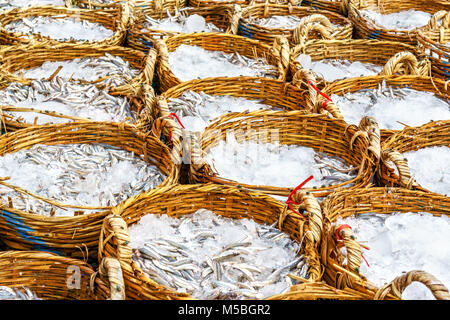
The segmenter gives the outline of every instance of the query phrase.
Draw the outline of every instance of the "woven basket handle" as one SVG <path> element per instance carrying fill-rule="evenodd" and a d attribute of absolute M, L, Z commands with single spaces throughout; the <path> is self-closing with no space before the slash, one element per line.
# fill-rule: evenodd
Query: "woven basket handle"
<path fill-rule="evenodd" d="M 332 39 L 331 31 L 332 25 L 328 18 L 326 16 L 319 14 L 312 14 L 312 15 L 302 18 L 298 26 L 294 29 L 292 39 L 293 44 L 303 46 L 308 39 L 308 36 L 311 31 L 316 31 L 320 34 L 323 39 Z"/>
<path fill-rule="evenodd" d="M 227 28 L 226 33 L 236 35 L 238 32 L 239 23 L 242 16 L 242 9 L 240 5 L 239 4 L 235 4 L 233 14 L 230 22 L 230 26 Z"/>
<path fill-rule="evenodd" d="M 317 100 L 317 93 L 311 85 L 309 85 L 309 82 L 316 83 L 316 78 L 314 73 L 310 70 L 300 69 L 294 75 L 292 79 L 292 84 L 302 90 L 308 90 L 308 95 L 306 98 L 307 105 L 306 106 L 309 112 L 315 112 L 315 108 Z"/>
<path fill-rule="evenodd" d="M 343 225 L 339 226 L 334 226 L 334 233 L 336 236 L 336 238 L 342 241 L 347 251 L 347 269 L 353 272 L 359 273 L 360 268 L 362 260 L 362 251 L 360 243 L 356 239 L 356 237 L 351 228 L 347 225 Z"/>
<path fill-rule="evenodd" d="M 106 257 L 101 261 L 98 272 L 103 280 L 110 284 L 111 300 L 125 300 L 126 296 L 125 291 L 124 279 L 123 278 L 122 269 L 118 260 L 114 258 L 110 257 Z"/>
<path fill-rule="evenodd" d="M 389 76 L 397 74 L 412 75 L 420 75 L 419 66 L 416 56 L 410 52 L 406 51 L 402 51 L 404 52 L 399 52 L 390 58 L 379 75 L 385 76 Z"/>
<path fill-rule="evenodd" d="M 372 117 L 365 116 L 361 120 L 357 131 L 351 138 L 349 142 L 349 146 L 352 151 L 353 149 L 353 145 L 355 140 L 360 136 L 366 138 L 368 142 L 368 151 L 372 152 L 378 162 L 381 156 L 381 141 L 380 130 L 377 121 Z"/>
<path fill-rule="evenodd" d="M 146 82 L 143 83 L 149 83 L 151 84 L 153 82 L 155 66 L 158 53 L 155 48 L 151 48 L 148 53 L 146 59 L 145 65 L 143 71 L 143 72 Z"/>
<path fill-rule="evenodd" d="M 398 183 L 403 187 L 410 189 L 414 187 L 419 187 L 418 183 L 412 178 L 409 166 L 406 160 L 401 153 L 395 150 L 383 150 L 381 157 L 381 161 L 388 167 L 390 167 L 388 163 L 391 162 L 394 164 L 398 171 L 399 175 L 399 179 Z"/>
<path fill-rule="evenodd" d="M 289 42 L 287 38 L 283 36 L 277 36 L 274 41 L 272 48 L 272 52 L 278 57 L 279 57 L 278 69 L 279 75 L 278 79 L 281 80 L 285 81 L 286 80 L 287 72 L 289 67 L 290 57 L 290 53 Z"/>
<path fill-rule="evenodd" d="M 130 238 L 127 225 L 124 219 L 120 216 L 127 201 L 125 201 L 112 209 L 112 213 L 104 218 L 100 234 L 98 256 L 98 261 L 102 261 L 106 252 L 105 249 L 106 246 L 113 246 L 115 250 L 113 258 L 118 260 L 123 271 L 131 271 L 132 253 L 131 241 Z"/>
<path fill-rule="evenodd" d="M 442 10 L 437 12 L 431 17 L 431 18 L 427 25 L 427 28 L 432 29 L 437 29 L 441 26 L 439 26 L 439 22 L 442 21 L 442 23 L 441 27 L 445 29 L 446 29 L 450 28 L 450 11 Z"/>
<path fill-rule="evenodd" d="M 348 9 L 350 1 L 351 0 L 341 0 L 341 11 L 345 17 L 346 16 L 348 15 Z"/>
<path fill-rule="evenodd" d="M 309 224 L 309 228 L 311 232 L 308 232 L 305 237 L 316 243 L 319 243 L 322 237 L 323 229 L 323 220 L 321 208 L 319 203 L 316 198 L 310 193 L 303 190 L 299 190 L 292 196 L 292 200 L 297 203 L 301 203 L 301 206 L 307 213 Z"/>
<path fill-rule="evenodd" d="M 156 39 L 154 43 L 154 46 L 157 51 L 158 55 L 159 63 L 168 66 L 169 64 L 169 54 L 167 46 L 164 40 L 160 39 Z"/>
<path fill-rule="evenodd" d="M 396 278 L 392 281 L 381 288 L 376 292 L 374 299 L 377 300 L 383 300 L 387 294 L 392 294 L 401 299 L 403 291 L 413 282 L 420 282 L 426 286 L 437 300 L 450 300 L 450 295 L 449 291 L 437 278 L 430 274 L 424 271 L 418 270 L 413 270 Z"/>

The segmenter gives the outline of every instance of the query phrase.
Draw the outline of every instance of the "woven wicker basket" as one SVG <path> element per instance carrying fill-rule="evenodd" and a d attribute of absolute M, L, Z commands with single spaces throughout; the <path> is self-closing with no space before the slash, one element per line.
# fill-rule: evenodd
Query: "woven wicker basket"
<path fill-rule="evenodd" d="M 21 77 L 13 74 L 21 70 L 38 67 L 47 61 L 61 61 L 91 57 L 102 57 L 106 53 L 117 56 L 129 63 L 131 67 L 140 71 L 139 75 L 130 80 L 126 84 L 114 87 L 108 88 L 108 92 L 112 95 L 122 95 L 133 96 L 137 95 L 141 92 L 143 84 L 152 84 L 157 52 L 151 49 L 147 55 L 139 51 L 117 46 L 93 46 L 89 44 L 61 44 L 51 45 L 48 43 L 37 43 L 30 45 L 12 46 L 0 51 L 0 64 L 2 68 L 1 72 L 7 73 L 11 81 L 18 81 L 29 84 L 32 79 L 27 82 Z M 82 83 L 97 83 L 98 80 L 94 81 L 76 80 Z M 97 85 L 100 89 L 104 89 L 105 85 Z M 107 77 L 101 79 L 107 79 Z"/>
<path fill-rule="evenodd" d="M 22 287 L 26 287 L 36 294 L 38 298 L 48 300 L 125 300 L 125 290 L 121 267 L 117 260 L 113 258 L 107 258 L 102 261 L 98 271 L 94 272 L 91 266 L 80 260 L 66 257 L 62 257 L 51 253 L 32 251 L 2 251 L 0 254 L 0 286 L 6 286 L 12 288 L 22 289 Z M 80 275 L 79 284 L 76 279 L 71 279 L 70 277 Z"/>
<path fill-rule="evenodd" d="M 428 25 L 408 31 L 391 30 L 378 26 L 366 18 L 361 14 L 360 10 L 371 10 L 376 11 L 382 14 L 388 14 L 413 9 L 429 13 L 433 15 L 437 12 L 443 10 L 450 10 L 448 5 L 436 1 L 406 0 L 397 1 L 387 0 L 350 0 L 348 8 L 348 18 L 352 21 L 355 30 L 354 35 L 355 38 L 384 40 L 401 42 L 405 44 L 416 45 L 417 43 L 417 31 L 429 29 Z"/>
<path fill-rule="evenodd" d="M 143 132 L 147 132 L 152 128 L 154 120 L 150 112 L 151 111 L 151 107 L 154 103 L 155 95 L 153 88 L 147 84 L 141 83 L 140 86 L 135 88 L 138 92 L 121 93 L 118 91 L 108 93 L 111 95 L 127 99 L 130 105 L 132 111 L 136 112 L 136 119 L 131 122 L 123 122 L 131 125 Z M 0 105 L 0 125 L 2 133 L 13 132 L 20 129 L 33 127 L 34 125 L 41 126 L 33 123 L 26 122 L 20 115 L 27 113 L 38 113 L 47 117 L 51 115 L 55 120 L 63 118 L 67 120 L 67 122 L 78 121 L 87 121 L 91 122 L 92 120 L 51 111 L 32 108 L 17 107 L 15 106 Z M 8 86 L 13 82 L 20 82 L 27 85 L 33 80 L 25 79 L 21 79 L 14 76 L 11 80 L 7 74 L 3 82 L 0 78 L 0 89 L 6 88 Z M 3 112 L 14 112 L 19 115 L 17 117 Z M 51 121 L 43 125 L 51 124 Z"/>
<path fill-rule="evenodd" d="M 252 100 L 260 100 L 264 103 L 275 108 L 289 110 L 301 110 L 310 111 L 307 105 L 307 101 L 309 92 L 300 89 L 294 85 L 283 81 L 265 78 L 251 77 L 246 77 L 226 78 L 222 77 L 220 78 L 209 78 L 198 80 L 193 80 L 185 82 L 173 87 L 166 91 L 156 99 L 153 109 L 155 113 L 152 117 L 167 117 L 173 112 L 169 107 L 167 102 L 172 98 L 179 98 L 185 91 L 203 92 L 210 95 L 224 95 L 244 98 Z"/>
<path fill-rule="evenodd" d="M 382 299 L 391 296 L 398 299 L 407 285 L 413 281 L 423 282 L 432 292 L 437 299 L 450 299 L 449 290 L 433 277 L 419 271 L 415 271 L 396 279 L 382 288 L 378 288 L 368 280 L 359 271 L 362 260 L 362 249 L 351 228 L 334 224 L 337 218 L 344 218 L 358 214 L 371 213 L 388 214 L 396 212 L 428 212 L 434 215 L 450 215 L 450 201 L 448 197 L 428 192 L 415 191 L 399 188 L 363 188 L 356 190 L 338 191 L 329 196 L 323 204 L 324 224 L 324 233 L 320 249 L 321 261 L 325 269 L 323 277 L 327 283 L 339 289 L 350 288 L 378 299 Z M 347 248 L 347 264 L 343 263 L 343 257 L 339 249 L 343 247 Z"/>
<path fill-rule="evenodd" d="M 181 44 L 199 46 L 206 50 L 213 51 L 222 51 L 226 53 L 232 53 L 237 52 L 241 55 L 250 58 L 254 58 L 263 57 L 270 64 L 278 68 L 278 80 L 285 80 L 289 61 L 289 46 L 286 39 L 280 39 L 280 43 L 275 43 L 273 47 L 263 44 L 258 41 L 235 35 L 214 33 L 194 33 L 190 34 L 184 34 L 171 37 L 155 42 L 155 46 L 158 51 L 159 57 L 156 68 L 160 84 L 161 93 L 182 82 L 172 72 L 168 61 L 169 53 L 175 51 Z"/>
<path fill-rule="evenodd" d="M 316 9 L 331 11 L 337 13 L 347 16 L 348 12 L 348 4 L 349 0 L 304 0 L 300 3 L 303 5 L 312 7 Z"/>
<path fill-rule="evenodd" d="M 166 214 L 172 217 L 181 217 L 187 214 L 191 214 L 202 208 L 212 211 L 216 214 L 233 219 L 249 218 L 258 223 L 267 223 L 271 224 L 278 221 L 278 228 L 290 235 L 292 239 L 300 241 L 305 236 L 300 254 L 304 254 L 310 266 L 309 277 L 310 282 L 320 281 L 321 273 L 321 265 L 316 263 L 317 258 L 316 243 L 320 241 L 321 225 L 321 218 L 320 205 L 312 196 L 300 191 L 295 194 L 298 200 L 302 201 L 309 212 L 308 221 L 301 219 L 296 215 L 286 210 L 282 203 L 266 195 L 245 190 L 239 188 L 210 184 L 204 185 L 179 185 L 172 187 L 167 187 L 141 194 L 125 201 L 111 210 L 114 214 L 105 218 L 99 244 L 99 261 L 105 257 L 117 257 L 123 270 L 127 299 L 193 299 L 188 294 L 176 292 L 159 284 L 146 276 L 136 263 L 132 259 L 132 251 L 127 227 L 137 222 L 146 214 Z"/>
<path fill-rule="evenodd" d="M 171 150 L 149 134 L 145 134 L 124 123 L 75 122 L 62 124 L 32 127 L 5 134 L 0 137 L 0 154 L 2 155 L 31 147 L 37 144 L 51 145 L 81 143 L 103 143 L 121 148 L 137 155 L 144 155 L 148 163 L 156 166 L 167 178 L 160 186 L 169 186 L 178 182 L 179 174 L 180 153 L 175 152 L 180 148 Z M 16 209 L 9 205 L 1 205 L 0 210 L 0 232 L 3 242 L 9 247 L 15 250 L 42 250 L 80 258 L 80 254 L 92 257 L 96 254 L 100 229 L 103 218 L 109 214 L 110 207 L 90 207 L 94 210 L 99 209 L 95 213 L 65 217 L 50 217 Z M 64 207 L 78 208 L 84 210 L 90 208 L 59 204 L 47 199 L 48 203 Z M 87 250 L 89 254 L 83 254 Z M 1 183 L 5 185 L 3 179 Z"/>
<path fill-rule="evenodd" d="M 409 165 L 401 154 L 411 151 L 415 151 L 429 147 L 450 147 L 450 120 L 430 122 L 420 127 L 407 127 L 403 130 L 391 136 L 382 143 L 382 163 L 377 174 L 381 182 L 385 185 L 392 187 L 400 187 L 417 190 L 428 191 L 420 185 L 420 181 L 416 181 L 411 175 Z M 390 163 L 394 164 L 394 167 L 391 167 Z"/>
<path fill-rule="evenodd" d="M 138 50 L 145 51 L 154 46 L 155 39 L 162 39 L 171 36 L 182 34 L 179 32 L 175 32 L 153 29 L 145 28 L 144 24 L 145 20 L 145 16 L 149 16 L 145 10 L 136 14 L 136 20 L 130 28 L 127 35 L 127 46 Z M 205 18 L 205 22 L 213 24 L 224 31 L 229 27 L 229 22 L 232 11 L 232 7 L 228 6 L 219 6 L 200 8 L 185 8 L 181 11 L 188 15 L 196 14 Z M 157 18 L 166 18 L 169 16 L 165 13 Z"/>
<path fill-rule="evenodd" d="M 407 87 L 411 89 L 422 91 L 433 92 L 437 97 L 446 101 L 449 101 L 450 97 L 446 83 L 442 80 L 435 78 L 416 76 L 369 76 L 365 77 L 361 77 L 343 80 L 332 83 L 325 87 L 323 91 L 326 95 L 331 96 L 333 93 L 338 95 L 349 92 L 356 92 L 363 89 L 376 89 L 383 80 L 386 81 L 386 85 L 394 88 L 398 87 L 400 88 Z M 398 132 L 398 130 L 391 130 L 380 128 L 382 142 L 394 133 Z"/>
<path fill-rule="evenodd" d="M 450 80 L 450 11 L 442 11 L 435 14 L 434 18 L 442 17 L 444 25 L 438 28 L 428 30 L 420 31 L 417 34 L 419 49 L 426 54 L 427 54 L 431 61 L 432 74 L 434 76 L 442 78 L 446 80 Z"/>
<path fill-rule="evenodd" d="M 6 11 L 0 12 L 0 44 L 12 45 L 27 44 L 37 41 L 49 41 L 53 44 L 66 43 L 74 43 L 79 44 L 86 43 L 98 45 L 121 45 L 125 38 L 130 15 L 130 7 L 125 4 L 114 9 L 100 10 L 77 9 L 61 7 L 47 6 L 37 6 L 11 9 Z M 87 41 L 73 40 L 59 41 L 46 36 L 42 36 L 38 34 L 33 34 L 29 39 L 26 34 L 8 31 L 4 28 L 10 23 L 21 18 L 28 18 L 34 16 L 43 16 L 47 17 L 58 16 L 58 18 L 73 18 L 85 20 L 94 23 L 100 24 L 114 32 L 113 36 L 100 41 Z"/>
<path fill-rule="evenodd" d="M 305 32 L 305 25 L 311 24 L 315 22 L 323 25 L 334 39 L 351 39 L 352 35 L 353 27 L 350 20 L 338 14 L 332 12 L 321 10 L 316 10 L 311 8 L 287 5 L 270 4 L 266 2 L 265 4 L 258 4 L 244 8 L 241 13 L 240 9 L 236 9 L 234 15 L 237 16 L 232 18 L 231 32 L 240 35 L 267 43 L 272 44 L 277 36 L 286 36 L 291 45 L 298 45 L 300 40 L 301 35 Z M 249 22 L 248 18 L 267 18 L 274 15 L 281 16 L 287 16 L 292 15 L 303 19 L 295 29 L 273 28 L 264 27 Z M 317 32 L 311 32 L 310 39 L 319 37 Z M 340 25 L 334 29 L 332 23 Z"/>
<path fill-rule="evenodd" d="M 302 45 L 297 46 L 291 50 L 291 56 L 290 69 L 292 74 L 302 68 L 301 63 L 296 60 L 302 54 L 309 55 L 312 61 L 319 61 L 325 59 L 341 59 L 384 66 L 382 71 L 377 75 L 387 75 L 402 74 L 428 76 L 430 73 L 431 64 L 427 57 L 423 54 L 419 52 L 412 46 L 396 42 L 388 41 L 366 40 L 313 40 L 307 41 Z M 316 77 L 325 83 L 330 84 L 317 73 Z"/>
<path fill-rule="evenodd" d="M 136 15 L 141 12 L 145 12 L 145 14 L 150 16 L 155 19 L 162 18 L 168 11 L 172 16 L 176 11 L 186 7 L 188 2 L 187 0 L 134 0 L 133 6 L 133 10 Z"/>
<path fill-rule="evenodd" d="M 330 119 L 323 115 L 309 115 L 299 111 L 263 111 L 254 111 L 251 115 L 235 113 L 222 117 L 221 122 L 215 122 L 204 130 L 200 141 L 194 141 L 195 145 L 191 149 L 191 181 L 200 183 L 209 182 L 237 186 L 273 195 L 288 196 L 295 186 L 288 188 L 245 184 L 219 176 L 202 157 L 206 154 L 222 140 L 226 140 L 227 132 L 234 132 L 237 142 L 257 140 L 259 136 L 269 143 L 271 136 L 267 133 L 272 129 L 276 129 L 280 145 L 297 145 L 311 148 L 317 151 L 341 158 L 347 163 L 359 168 L 359 172 L 354 179 L 338 184 L 323 185 L 320 187 L 302 188 L 317 197 L 324 197 L 336 189 L 342 187 L 354 188 L 369 185 L 374 175 L 374 167 L 378 162 L 380 150 L 379 141 L 379 131 L 376 122 L 368 117 L 361 120 L 360 128 L 348 127 L 344 121 L 337 119 Z"/>

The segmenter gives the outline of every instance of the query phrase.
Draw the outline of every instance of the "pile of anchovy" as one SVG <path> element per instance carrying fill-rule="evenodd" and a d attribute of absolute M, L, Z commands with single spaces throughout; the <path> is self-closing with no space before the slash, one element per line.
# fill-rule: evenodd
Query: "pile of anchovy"
<path fill-rule="evenodd" d="M 95 57 L 77 58 L 72 60 L 62 61 L 50 61 L 44 62 L 41 66 L 25 70 L 18 70 L 15 75 L 21 75 L 27 78 L 41 79 L 48 78 L 61 67 L 62 67 L 56 74 L 59 78 L 77 80 L 96 81 L 96 85 L 102 84 L 108 87 L 114 87 L 126 84 L 138 75 L 140 71 L 131 67 L 129 61 L 125 61 L 119 56 L 115 56 L 105 52 L 105 56 Z M 95 80 L 106 78 L 100 81 Z"/>
<path fill-rule="evenodd" d="M 276 67 L 272 65 L 268 64 L 267 60 L 261 57 L 253 58 L 249 58 L 245 56 L 241 55 L 237 52 L 227 54 L 222 51 L 218 51 L 218 57 L 227 59 L 231 63 L 240 66 L 244 67 L 248 67 L 258 71 L 256 77 L 263 77 L 276 79 L 278 75 L 278 71 Z"/>
<path fill-rule="evenodd" d="M 22 150 L 0 157 L 0 177 L 11 177 L 5 182 L 50 200 L 63 204 L 98 207 L 114 206 L 130 197 L 142 192 L 150 190 L 163 182 L 166 177 L 156 167 L 145 162 L 142 157 L 122 149 L 108 145 L 100 144 L 71 144 L 54 146 L 36 145 L 27 150 Z M 0 189 L 1 201 L 6 205 L 12 205 L 14 208 L 42 215 L 72 215 L 78 209 L 57 207 L 34 197 L 20 192 L 0 183 Z"/>
<path fill-rule="evenodd" d="M 24 292 L 16 288 L 12 288 L 5 286 L 0 286 L 0 300 L 41 300 L 43 299 L 37 297 L 36 294 L 26 287 L 23 288 Z"/>
<path fill-rule="evenodd" d="M 194 298 L 205 299 L 261 299 L 265 297 L 285 292 L 294 284 L 298 283 L 298 277 L 309 279 L 309 266 L 304 256 L 299 254 L 301 247 L 301 243 L 291 240 L 289 235 L 275 228 L 276 223 L 269 226 L 255 223 L 254 230 L 240 220 L 221 217 L 205 209 L 200 209 L 194 214 L 179 219 L 171 218 L 169 231 L 165 232 L 163 237 L 152 239 L 146 239 L 144 246 L 133 250 L 133 259 L 148 276 L 162 285 L 180 292 L 190 293 Z M 227 233 L 230 227 L 242 229 L 242 234 L 232 243 L 224 239 L 220 232 Z M 287 263 L 280 262 L 270 254 L 272 249 L 282 250 L 291 260 Z M 270 264 L 261 262 L 271 258 Z M 258 254 L 266 256 L 262 259 L 257 258 Z M 133 241 L 133 233 L 130 229 L 131 236 Z"/>
<path fill-rule="evenodd" d="M 351 166 L 342 159 L 325 153 L 316 151 L 314 156 L 314 160 L 317 164 L 317 167 L 320 171 L 322 175 L 321 181 L 326 181 L 328 182 L 321 186 L 324 187 L 328 185 L 339 184 L 353 179 L 357 176 L 359 167 Z"/>
<path fill-rule="evenodd" d="M 34 16 L 27 18 L 21 18 L 13 21 L 4 27 L 8 32 L 14 32 L 23 33 L 22 38 L 33 38 L 33 35 L 40 34 L 43 36 L 47 36 L 58 41 L 69 41 L 76 40 L 80 41 L 84 40 L 89 41 L 100 41 L 112 36 L 115 33 L 101 24 L 75 18 L 71 18 L 65 14 L 50 17 L 44 16 Z M 77 34 L 76 37 L 73 33 L 64 37 L 60 36 L 55 36 L 53 31 L 65 30 L 68 24 L 83 28 L 84 34 Z M 53 26 L 52 32 L 48 33 L 50 31 L 49 26 Z M 44 34 L 39 31 L 40 29 L 46 30 Z"/>
<path fill-rule="evenodd" d="M 173 17 L 167 9 L 167 18 L 161 19 L 154 19 L 149 16 L 145 16 L 145 20 L 144 27 L 153 30 L 161 30 L 166 31 L 163 29 L 160 27 L 170 25 L 173 27 L 168 31 L 176 31 L 171 29 L 175 27 L 178 31 L 177 32 L 187 33 L 191 32 L 186 28 L 185 23 L 189 16 L 189 12 L 185 10 L 189 8 L 179 10 L 175 9 L 175 13 Z M 212 23 L 204 21 L 203 16 L 202 18 L 204 23 L 204 27 L 202 31 L 207 32 L 225 32 L 216 26 Z"/>
<path fill-rule="evenodd" d="M 106 90 L 100 90 L 93 84 L 79 84 L 56 76 L 51 81 L 45 80 L 33 80 L 30 86 L 18 83 L 12 83 L 7 87 L 0 91 L 0 106 L 17 106 L 41 110 L 46 110 L 61 113 L 58 109 L 57 105 L 52 107 L 52 103 L 60 103 L 68 107 L 63 112 L 67 116 L 71 116 L 100 121 L 107 121 L 122 122 L 127 118 L 136 119 L 136 113 L 132 111 L 127 98 L 123 97 L 109 95 Z M 34 117 L 38 118 L 37 124 L 48 123 L 66 122 L 71 121 L 64 118 L 50 117 L 44 114 L 29 112 L 16 112 L 3 110 L 3 113 L 13 116 L 15 120 L 30 123 L 34 123 Z"/>

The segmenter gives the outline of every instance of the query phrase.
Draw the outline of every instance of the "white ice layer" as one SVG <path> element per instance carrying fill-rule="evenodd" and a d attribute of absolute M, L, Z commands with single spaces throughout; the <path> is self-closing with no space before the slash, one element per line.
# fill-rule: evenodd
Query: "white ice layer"
<path fill-rule="evenodd" d="M 149 29 L 155 30 L 159 30 L 171 32 L 187 33 L 202 32 L 219 32 L 223 31 L 211 23 L 206 23 L 205 18 L 197 14 L 193 14 L 186 17 L 185 15 L 180 15 L 158 20 L 147 17 L 144 26 Z M 141 30 L 145 32 L 145 29 Z"/>
<path fill-rule="evenodd" d="M 401 89 L 388 87 L 382 94 L 378 94 L 378 89 L 368 89 L 342 95 L 338 95 L 334 94 L 330 97 L 340 109 L 346 122 L 350 124 L 358 124 L 363 116 L 371 116 L 376 119 L 380 128 L 392 130 L 400 130 L 404 128 L 401 122 L 409 126 L 420 126 L 432 120 L 445 120 L 450 119 L 449 103 L 437 97 L 431 92 L 422 91 L 405 88 Z M 392 98 L 390 89 L 392 89 L 393 96 Z"/>
<path fill-rule="evenodd" d="M 128 61 L 124 61 L 121 57 L 111 55 L 107 53 L 105 57 L 101 57 L 97 58 L 93 57 L 81 58 L 76 58 L 72 60 L 58 61 L 47 61 L 35 68 L 25 69 L 16 72 L 17 75 L 21 75 L 26 78 L 37 79 L 48 79 L 59 67 L 63 68 L 57 73 L 58 77 L 66 79 L 74 79 L 90 81 L 94 81 L 104 77 L 108 76 L 108 79 L 112 79 L 118 84 L 123 84 L 135 77 L 139 74 L 139 70 L 134 69 L 130 66 Z"/>
<path fill-rule="evenodd" d="M 450 147 L 438 147 L 436 146 L 403 153 L 403 156 L 407 159 L 411 172 L 413 178 L 423 187 L 433 192 L 448 195 L 450 190 L 450 172 L 449 168 L 450 160 Z"/>
<path fill-rule="evenodd" d="M 249 61 L 249 65 L 243 61 L 235 63 L 230 62 L 231 57 L 228 59 L 222 51 L 212 51 L 206 50 L 200 47 L 182 44 L 174 51 L 169 53 L 169 62 L 171 70 L 177 78 L 183 81 L 188 81 L 194 79 L 199 79 L 211 77 L 261 76 L 268 70 L 274 75 L 276 71 L 275 67 L 262 62 L 258 63 L 253 59 L 244 58 Z"/>
<path fill-rule="evenodd" d="M 311 187 L 340 183 L 350 180 L 355 176 L 321 168 L 316 158 L 317 154 L 312 148 L 295 145 L 285 145 L 277 143 L 257 143 L 254 141 L 246 141 L 239 144 L 233 135 L 228 135 L 227 141 L 220 141 L 218 145 L 210 149 L 205 157 L 206 161 L 214 168 L 216 169 L 220 177 L 234 180 L 242 183 L 254 185 L 265 185 L 279 187 L 290 187 L 297 186 L 311 175 L 315 177 L 304 186 Z M 352 167 L 341 162 L 334 165 L 337 167 L 344 170 Z M 273 132 L 268 132 L 269 137 Z"/>
<path fill-rule="evenodd" d="M 381 66 L 369 63 L 363 63 L 358 61 L 354 61 L 341 59 L 324 59 L 317 61 L 312 61 L 310 55 L 301 54 L 297 59 L 304 69 L 309 69 L 319 75 L 325 80 L 331 82 L 342 79 L 366 76 L 376 75 L 383 70 L 383 66 Z"/>
<path fill-rule="evenodd" d="M 5 29 L 11 32 L 18 32 L 25 33 L 24 38 L 33 37 L 28 33 L 35 34 L 39 34 L 56 40 L 63 41 L 66 39 L 73 39 L 83 41 L 99 41 L 104 40 L 113 36 L 114 32 L 100 24 L 91 22 L 84 20 L 79 20 L 72 18 L 65 18 L 59 19 L 48 17 L 33 17 L 29 18 L 23 18 L 12 22 L 4 27 Z"/>
<path fill-rule="evenodd" d="M 201 209 L 192 214 L 179 219 L 164 215 L 148 214 L 142 217 L 140 221 L 129 228 L 131 244 L 134 249 L 143 248 L 147 243 L 161 239 L 165 239 L 174 241 L 185 248 L 184 252 L 189 254 L 182 259 L 178 256 L 174 262 L 188 258 L 198 271 L 194 271 L 194 281 L 191 282 L 192 286 L 198 286 L 198 289 L 191 293 L 194 298 L 205 299 L 214 292 L 213 282 L 223 295 L 231 290 L 221 284 L 226 283 L 235 285 L 239 282 L 247 285 L 235 290 L 234 293 L 244 292 L 246 287 L 257 289 L 251 293 L 256 297 L 262 298 L 285 292 L 290 287 L 291 283 L 288 279 L 287 274 L 289 269 L 284 270 L 277 281 L 269 281 L 273 272 L 296 261 L 297 257 L 296 252 L 299 248 L 297 243 L 293 241 L 285 234 L 281 241 L 272 240 L 262 236 L 261 226 L 251 219 L 233 219 L 221 217 L 206 209 Z M 208 264 L 207 259 L 215 261 L 215 257 L 224 252 L 224 247 L 239 244 L 240 242 L 248 243 L 239 254 L 225 259 L 216 260 L 224 270 L 220 281 L 215 282 L 214 276 L 202 280 L 202 276 Z M 252 280 L 239 280 L 243 274 L 236 269 L 232 270 L 234 265 L 238 268 L 240 264 L 249 266 L 247 273 L 251 272 Z M 198 236 L 201 232 L 208 233 L 208 239 L 200 241 Z M 178 292 L 184 292 L 182 288 L 178 288 Z M 165 263 L 160 259 L 161 264 Z"/>
<path fill-rule="evenodd" d="M 337 220 L 336 224 L 347 224 L 351 226 L 358 239 L 371 249 L 362 251 L 369 264 L 369 268 L 363 260 L 360 272 L 377 286 L 381 286 L 391 281 L 404 272 L 415 270 L 422 270 L 432 274 L 448 288 L 450 287 L 450 273 L 448 272 L 450 260 L 450 218 L 446 216 L 439 217 L 426 213 L 397 213 L 393 214 L 365 214 Z M 423 284 L 413 283 L 402 294 L 403 299 L 421 300 L 426 299 L 435 299 L 429 290 Z"/>
<path fill-rule="evenodd" d="M 377 25 L 382 27 L 386 29 L 395 30 L 411 30 L 426 25 L 430 20 L 432 15 L 426 12 L 419 11 L 411 9 L 411 10 L 397 12 L 389 14 L 381 14 L 377 11 L 365 10 L 360 11 L 362 15 L 371 20 Z"/>
<path fill-rule="evenodd" d="M 236 112 L 253 111 L 261 109 L 267 109 L 271 108 L 269 105 L 263 104 L 261 100 L 251 100 L 241 97 L 208 95 L 203 92 L 198 93 L 191 91 L 185 91 L 180 98 L 175 98 L 169 99 L 169 109 L 176 113 L 187 130 L 194 131 L 203 131 L 206 127 L 212 123 L 212 120 L 230 112 Z"/>
<path fill-rule="evenodd" d="M 11 185 L 16 186 L 43 197 L 60 203 L 83 206 L 113 206 L 140 192 L 154 188 L 164 180 L 165 176 L 154 166 L 147 163 L 139 156 L 125 150 L 107 145 L 70 144 L 53 146 L 41 145 L 34 145 L 29 149 L 6 154 L 0 158 L 0 177 L 10 177 L 6 182 Z M 61 208 L 51 206 L 30 196 L 23 195 L 10 189 L 6 186 L 0 185 L 1 201 L 7 204 L 9 195 L 11 197 L 14 207 L 44 215 L 49 215 L 51 208 L 55 209 L 55 216 L 73 216 L 74 208 L 66 211 Z"/>
<path fill-rule="evenodd" d="M 35 80 L 28 86 L 17 83 L 13 83 L 0 91 L 0 105 L 35 109 L 43 111 L 50 111 L 69 116 L 98 121 L 107 121 L 120 122 L 125 121 L 127 117 L 131 119 L 135 119 L 136 115 L 131 111 L 131 107 L 126 97 L 113 96 L 91 84 L 78 84 L 65 81 L 59 81 L 62 79 L 54 78 L 52 82 Z M 13 119 L 28 123 L 34 123 L 36 116 L 37 118 L 36 124 L 57 123 L 71 122 L 72 120 L 65 118 L 33 112 L 8 111 L 2 110 L 6 114 L 12 115 Z M 42 84 L 46 86 L 45 90 Z"/>

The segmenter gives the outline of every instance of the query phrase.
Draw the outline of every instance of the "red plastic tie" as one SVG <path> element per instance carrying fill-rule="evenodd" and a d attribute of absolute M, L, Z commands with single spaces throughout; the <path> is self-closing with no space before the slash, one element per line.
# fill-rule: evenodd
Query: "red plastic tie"
<path fill-rule="evenodd" d="M 344 224 L 342 225 L 337 229 L 336 234 L 338 240 L 342 240 L 341 236 L 340 238 L 340 233 L 342 229 L 347 228 L 351 229 L 352 230 L 351 226 L 347 225 L 348 224 Z"/>
<path fill-rule="evenodd" d="M 298 205 L 302 202 L 297 203 L 292 200 L 291 198 L 295 192 L 299 190 L 302 187 L 308 182 L 314 178 L 312 174 L 310 177 L 309 177 L 305 180 L 299 185 L 295 188 L 293 190 L 289 195 L 287 201 L 286 199 L 286 203 L 291 210 L 305 220 L 307 220 L 305 217 L 295 210 L 294 209 L 291 205 L 292 204 Z"/>
<path fill-rule="evenodd" d="M 173 119 L 172 116 L 175 116 L 177 120 L 183 129 L 185 129 L 185 128 L 181 122 L 178 116 L 174 113 L 170 113 L 168 117 L 171 119 Z"/>
<path fill-rule="evenodd" d="M 348 228 L 352 230 L 351 226 L 344 224 L 339 227 L 336 232 L 337 238 L 338 240 L 342 240 L 342 238 L 340 236 L 340 231 L 345 228 Z M 362 253 L 361 254 L 363 259 L 366 263 L 369 268 L 370 266 L 368 262 Z M 361 245 L 363 249 L 369 250 L 369 248 Z"/>
<path fill-rule="evenodd" d="M 332 101 L 327 95 L 322 92 L 313 84 L 312 84 L 311 80 L 308 80 L 308 84 L 310 84 L 316 91 L 318 93 L 326 99 L 328 100 L 326 101 L 322 104 L 322 106 L 325 110 L 326 108 L 326 104 L 327 106 L 328 102 L 332 102 Z"/>

